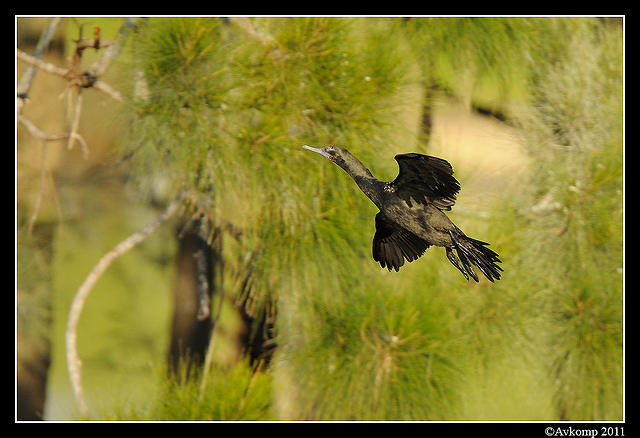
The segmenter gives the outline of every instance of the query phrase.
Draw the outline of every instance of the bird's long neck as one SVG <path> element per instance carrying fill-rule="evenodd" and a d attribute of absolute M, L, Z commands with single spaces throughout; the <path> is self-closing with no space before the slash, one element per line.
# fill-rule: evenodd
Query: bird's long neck
<path fill-rule="evenodd" d="M 384 182 L 377 180 L 367 168 L 354 156 L 351 155 L 343 160 L 336 161 L 335 163 L 351 176 L 362 191 L 378 206 L 380 206 L 382 195 L 382 190 Z"/>

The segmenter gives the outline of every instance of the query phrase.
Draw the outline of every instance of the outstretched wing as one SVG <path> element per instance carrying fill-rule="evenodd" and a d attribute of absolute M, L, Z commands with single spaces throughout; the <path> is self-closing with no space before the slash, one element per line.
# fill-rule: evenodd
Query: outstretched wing
<path fill-rule="evenodd" d="M 453 168 L 446 160 L 431 156 L 414 153 L 395 155 L 395 158 L 399 165 L 399 173 L 397 177 L 391 184 L 392 189 L 411 207 L 411 198 L 417 202 L 423 204 L 431 203 L 442 210 L 450 210 L 456 201 L 456 195 L 460 189 L 460 184 L 453 176 Z"/>
<path fill-rule="evenodd" d="M 389 270 L 394 269 L 398 271 L 403 264 L 405 259 L 410 262 L 419 258 L 430 245 L 424 240 L 407 230 L 397 225 L 391 221 L 380 211 L 375 218 L 376 231 L 373 240 L 373 259 Z"/>

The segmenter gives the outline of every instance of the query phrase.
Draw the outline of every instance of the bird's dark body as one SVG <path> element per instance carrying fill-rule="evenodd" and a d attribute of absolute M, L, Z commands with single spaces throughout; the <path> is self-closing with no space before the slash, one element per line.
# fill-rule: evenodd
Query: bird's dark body
<path fill-rule="evenodd" d="M 455 226 L 442 211 L 430 204 L 426 205 L 414 204 L 410 207 L 403 201 L 396 197 L 388 196 L 390 199 L 382 204 L 381 212 L 390 220 L 405 229 L 422 238 L 431 245 L 445 247 L 450 247 L 453 243 L 448 231 L 454 231 Z"/>
<path fill-rule="evenodd" d="M 460 189 L 459 183 L 453 176 L 453 169 L 447 161 L 440 158 L 415 153 L 396 155 L 400 170 L 397 178 L 391 182 L 377 180 L 362 163 L 345 149 L 337 146 L 327 146 L 321 149 L 304 146 L 305 148 L 321 154 L 342 168 L 352 177 L 359 187 L 381 211 L 375 217 L 376 231 L 373 241 L 373 258 L 384 267 L 398 271 L 406 259 L 410 262 L 420 257 L 429 246 L 440 246 L 446 248 L 446 255 L 453 265 L 460 270 L 467 279 L 469 275 L 477 282 L 478 278 L 471 265 L 476 265 L 491 282 L 499 278 L 501 269 L 496 263 L 500 261 L 496 253 L 486 247 L 487 243 L 467 237 L 445 214 L 455 203 L 456 195 Z M 454 248 L 460 259 L 453 253 Z"/>

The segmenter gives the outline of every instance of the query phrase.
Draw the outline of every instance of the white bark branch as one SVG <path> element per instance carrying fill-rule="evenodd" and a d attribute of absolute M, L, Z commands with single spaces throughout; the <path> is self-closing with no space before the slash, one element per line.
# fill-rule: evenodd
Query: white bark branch
<path fill-rule="evenodd" d="M 119 257 L 143 241 L 162 224 L 168 220 L 178 210 L 178 202 L 174 200 L 157 219 L 121 242 L 101 258 L 78 289 L 73 299 L 69 313 L 65 338 L 66 346 L 67 366 L 74 394 L 82 416 L 88 417 L 89 412 L 83 392 L 81 377 L 81 362 L 78 356 L 77 347 L 77 327 L 84 304 L 92 288 L 107 268 Z"/>

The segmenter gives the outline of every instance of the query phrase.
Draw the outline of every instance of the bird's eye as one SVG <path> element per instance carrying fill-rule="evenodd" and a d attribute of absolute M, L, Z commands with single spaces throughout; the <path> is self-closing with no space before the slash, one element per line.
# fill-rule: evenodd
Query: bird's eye
<path fill-rule="evenodd" d="M 324 150 L 327 154 L 334 155 L 335 153 L 335 148 L 332 146 L 326 146 L 324 149 Z"/>

